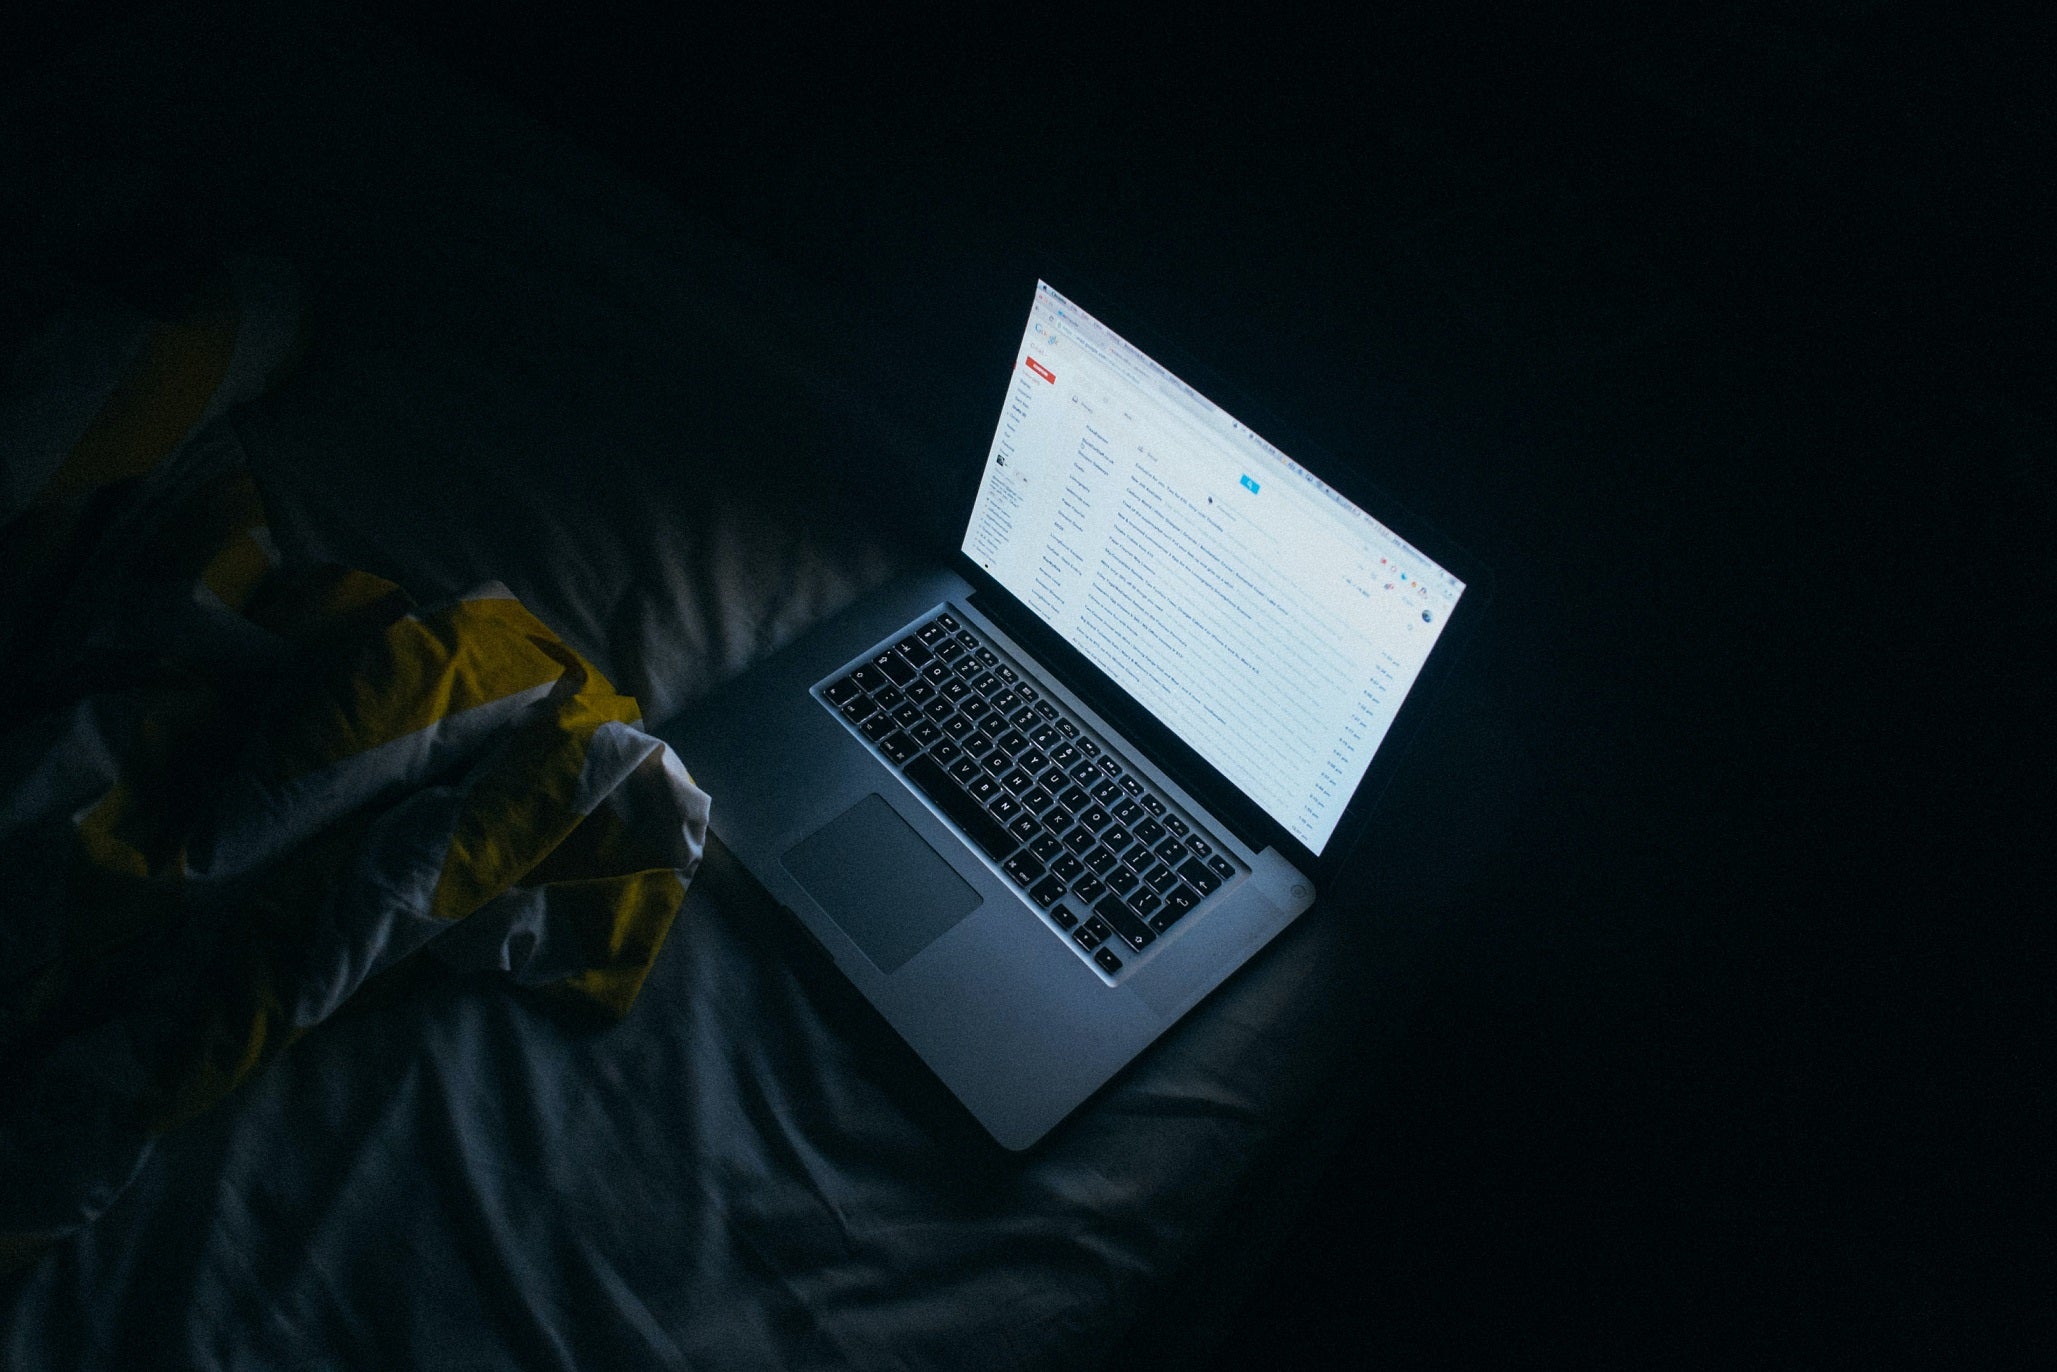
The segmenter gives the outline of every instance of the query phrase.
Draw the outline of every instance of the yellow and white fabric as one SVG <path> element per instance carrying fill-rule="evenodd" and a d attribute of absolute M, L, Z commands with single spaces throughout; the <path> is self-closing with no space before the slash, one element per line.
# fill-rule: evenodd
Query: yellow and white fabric
<path fill-rule="evenodd" d="M 425 964 L 497 973 L 604 1020 L 629 1011 L 702 856 L 709 802 L 667 747 L 640 728 L 638 706 L 498 585 L 418 608 L 393 584 L 359 571 L 278 566 L 259 498 L 226 432 L 187 437 L 213 402 L 182 383 L 180 412 L 160 424 L 129 424 L 136 447 L 117 453 L 97 423 L 0 533 L 9 614 L 0 620 L 0 671 L 11 714 L 0 735 L 0 1139 L 0 1270 L 93 1219 L 137 1170 L 153 1136 L 202 1113 L 366 987 L 399 987 Z M 230 368 L 172 354 L 186 346 L 223 360 L 235 336 L 233 315 L 213 329 L 158 336 L 128 364 L 206 386 Z"/>

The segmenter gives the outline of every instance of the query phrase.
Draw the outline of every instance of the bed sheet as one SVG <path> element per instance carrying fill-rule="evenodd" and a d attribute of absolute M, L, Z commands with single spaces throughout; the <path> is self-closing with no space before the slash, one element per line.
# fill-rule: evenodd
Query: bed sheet
<path fill-rule="evenodd" d="M 1361 953 L 1334 912 L 1317 909 L 1035 1151 L 1001 1151 L 727 862 L 716 840 L 635 1009 L 618 1027 L 585 1032 L 487 983 L 453 975 L 342 1013 L 212 1114 L 162 1142 L 132 1186 L 87 1234 L 0 1289 L 0 1362 L 30 1367 L 1086 1366 L 1108 1358 L 1149 1312 L 1235 1288 L 1233 1269 L 1187 1281 L 1225 1214 L 1268 1197 L 1346 1055 L 1368 994 Z M 934 546 L 933 503 L 888 497 L 948 487 L 918 413 L 883 400 L 845 360 L 844 339 L 740 243 L 501 107 L 344 10 L 292 4 L 167 10 L 16 98 L 7 156 L 43 231 L 201 201 L 212 233 L 289 263 L 304 287 L 307 352 L 285 384 L 218 422 L 260 480 L 284 552 L 363 567 L 431 600 L 499 580 L 660 720 Z"/>

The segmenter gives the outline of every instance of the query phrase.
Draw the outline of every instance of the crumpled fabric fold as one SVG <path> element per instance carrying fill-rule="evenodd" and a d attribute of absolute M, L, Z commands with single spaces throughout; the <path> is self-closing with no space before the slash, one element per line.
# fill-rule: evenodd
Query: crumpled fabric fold
<path fill-rule="evenodd" d="M 491 583 L 439 605 L 417 606 L 392 582 L 345 568 L 281 566 L 231 428 L 219 422 L 142 475 L 126 473 L 73 508 L 66 539 L 3 551 L 36 561 L 42 604 L 11 606 L 0 666 L 15 711 L 0 738 L 0 1076 L 0 1271 L 19 1266 L 103 1213 L 141 1166 L 155 1138 L 203 1113 L 355 997 L 441 966 L 496 974 L 603 1023 L 627 1013 L 659 952 L 703 851 L 709 803 L 675 755 L 640 727 L 639 707 L 502 588 Z"/>

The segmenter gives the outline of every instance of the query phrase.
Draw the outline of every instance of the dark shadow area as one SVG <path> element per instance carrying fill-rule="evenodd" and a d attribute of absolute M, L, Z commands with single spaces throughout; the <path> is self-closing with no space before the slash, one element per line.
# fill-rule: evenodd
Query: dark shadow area
<path fill-rule="evenodd" d="M 2050 252 L 2036 221 L 2053 132 L 2033 37 L 1895 2 L 1495 15 L 1387 10 L 1348 26 L 1064 19 L 1021 9 L 913 17 L 832 7 L 591 13 L 541 3 L 364 5 L 449 67 L 737 234 L 789 270 L 856 355 L 851 373 L 945 450 L 983 451 L 989 402 L 954 366 L 1020 327 L 1023 246 L 1068 258 L 1475 551 L 1497 573 L 1497 602 L 1359 858 L 1362 955 L 1405 966 L 1401 1010 L 1365 1028 L 1305 1149 L 1258 1178 L 1109 1357 L 1129 1367 L 1830 1359 L 1860 1350 L 1946 1362 L 2028 1320 L 2017 1284 L 2043 1244 L 2008 1221 L 2024 1176 L 2010 1167 L 2047 1093 L 2025 1062 L 2026 1021 L 2051 950 L 2014 895 L 2046 870 L 2049 776 L 2028 745 L 2047 733 L 2052 467 Z M 86 40 L 102 13 L 45 24 L 45 48 Z"/>

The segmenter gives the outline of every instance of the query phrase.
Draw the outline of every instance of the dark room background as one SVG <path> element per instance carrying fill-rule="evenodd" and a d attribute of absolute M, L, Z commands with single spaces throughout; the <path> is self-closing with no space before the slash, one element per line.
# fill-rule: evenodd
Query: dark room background
<path fill-rule="evenodd" d="M 2047 983 L 2047 881 L 2047 738 L 2051 481 L 2048 48 L 2028 29 L 1893 0 L 1758 6 L 1370 7 L 1354 14 L 808 6 L 659 8 L 370 0 L 364 6 L 440 61 L 765 250 L 853 333 L 892 402 L 941 435 L 984 443 L 985 396 L 951 388 L 948 360 L 1014 328 L 1020 248 L 1042 246 L 1079 265 L 1474 550 L 1497 574 L 1494 610 L 1368 847 L 1412 921 L 1406 1002 L 1359 1046 L 1324 1171 L 1277 1179 L 1301 1199 L 1297 1220 L 1241 1231 L 1203 1261 L 1237 1274 L 1240 1309 L 1194 1311 L 1186 1334 L 1153 1325 L 1109 1356 L 1146 1366 L 1684 1360 L 1959 1364 L 1969 1347 L 2034 1348 L 2024 1277 L 2049 1268 L 2048 1238 L 2020 1227 L 2021 1155 L 2048 1099 L 2026 1024 Z M 133 5 L 73 3 L 26 16 L 0 78 L 83 41 Z"/>

